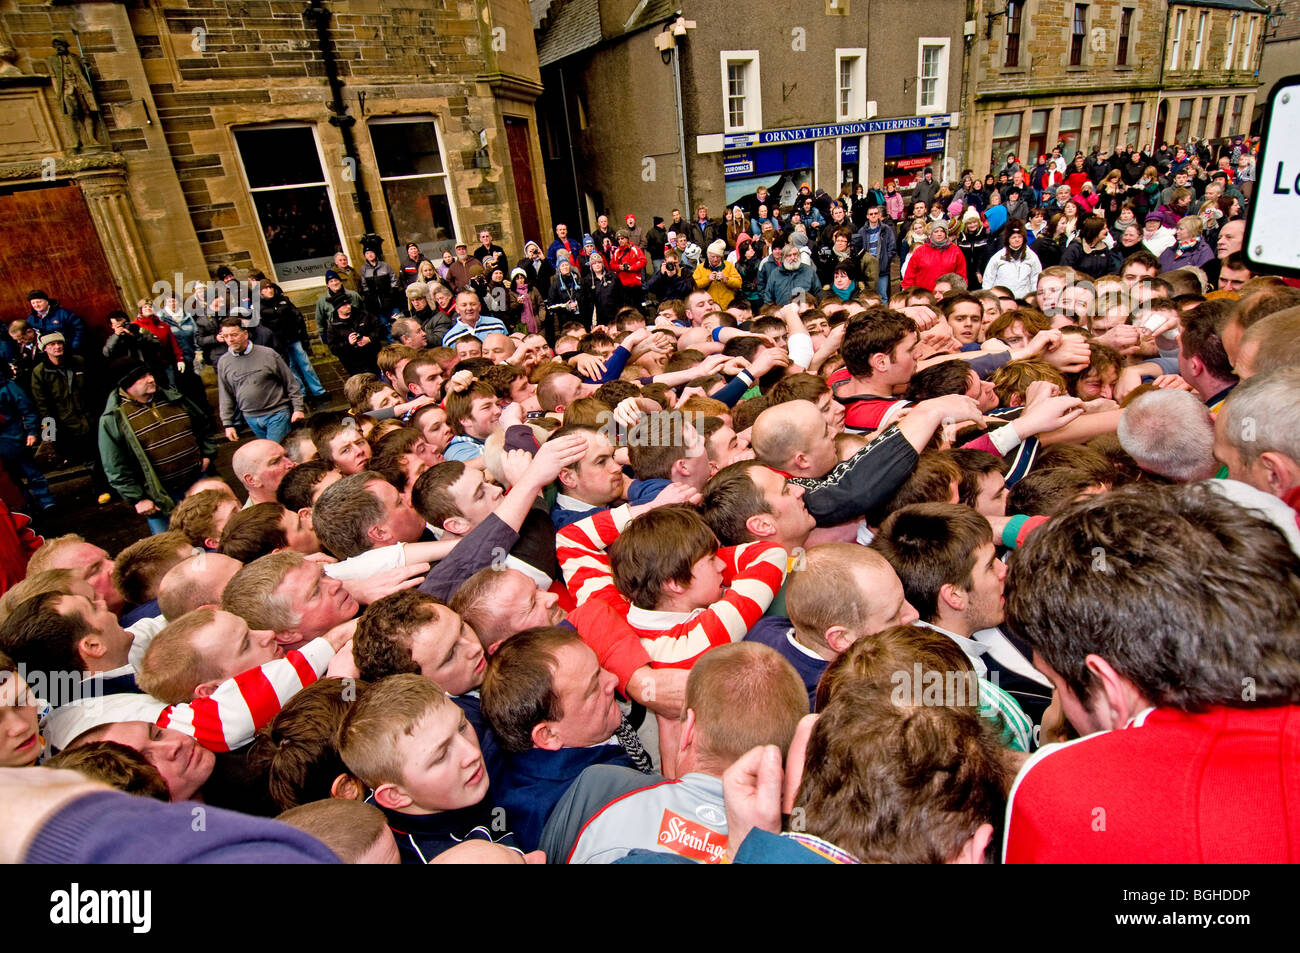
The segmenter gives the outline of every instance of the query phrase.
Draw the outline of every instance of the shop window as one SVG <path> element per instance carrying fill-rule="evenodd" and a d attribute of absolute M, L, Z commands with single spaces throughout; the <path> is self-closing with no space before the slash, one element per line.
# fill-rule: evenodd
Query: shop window
<path fill-rule="evenodd" d="M 398 246 L 414 241 L 426 256 L 437 260 L 443 250 L 453 247 L 457 236 L 449 179 L 437 124 L 433 119 L 422 117 L 387 117 L 370 120 L 369 128 L 385 200 Z"/>

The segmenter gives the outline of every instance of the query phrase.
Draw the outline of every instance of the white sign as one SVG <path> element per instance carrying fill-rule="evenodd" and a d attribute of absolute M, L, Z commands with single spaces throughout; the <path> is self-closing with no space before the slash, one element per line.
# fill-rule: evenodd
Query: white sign
<path fill-rule="evenodd" d="M 1296 222 L 1300 220 L 1300 75 L 1294 75 L 1279 81 L 1270 94 L 1261 150 L 1257 162 L 1256 179 L 1243 248 L 1248 262 L 1268 271 L 1300 275 L 1300 243 L 1296 237 Z"/>

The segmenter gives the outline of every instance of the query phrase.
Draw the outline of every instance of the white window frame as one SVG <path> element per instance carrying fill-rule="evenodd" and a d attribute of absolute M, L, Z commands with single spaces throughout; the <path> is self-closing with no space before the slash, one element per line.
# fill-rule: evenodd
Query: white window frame
<path fill-rule="evenodd" d="M 1253 16 L 1248 18 L 1246 33 L 1243 49 L 1241 69 L 1247 70 L 1251 69 L 1252 48 L 1254 39 L 1256 22 L 1257 18 Z"/>
<path fill-rule="evenodd" d="M 866 78 L 866 48 L 837 48 L 835 52 L 835 64 L 836 113 L 838 122 L 858 121 L 867 119 Z M 843 89 L 840 84 L 842 71 L 846 62 L 850 64 L 850 83 L 847 110 L 843 109 Z"/>
<path fill-rule="evenodd" d="M 383 192 L 383 182 L 416 179 L 443 179 L 456 242 L 467 239 L 462 235 L 461 226 L 448 164 L 448 155 L 442 131 L 442 125 L 437 116 L 428 113 L 421 114 L 381 116 L 370 118 L 367 122 L 367 135 L 369 127 L 379 125 L 391 125 L 427 122 L 433 125 L 437 144 L 442 161 L 444 171 L 440 173 L 419 173 L 410 175 L 390 176 L 379 175 L 377 162 L 374 171 L 380 183 L 380 196 L 385 202 L 385 209 L 388 213 L 386 197 Z"/>
<path fill-rule="evenodd" d="M 258 238 L 270 270 L 276 273 L 276 267 L 271 255 L 254 197 L 256 193 L 321 186 L 325 187 L 339 242 L 346 248 L 346 239 L 334 184 L 329 177 L 329 165 L 324 154 L 318 125 L 312 122 L 287 120 L 267 123 L 243 123 L 229 127 L 228 131 L 235 156 L 239 157 L 239 173 L 257 226 Z M 249 181 L 237 135 L 238 131 L 284 129 L 307 128 L 311 131 L 323 176 L 323 181 L 298 183 L 282 186 L 253 187 Z M 309 278 L 291 279 L 277 282 L 286 293 L 320 286 L 320 279 L 314 276 Z"/>
<path fill-rule="evenodd" d="M 1175 71 L 1179 70 L 1181 66 L 1182 44 L 1182 36 L 1185 26 L 1185 12 L 1179 9 L 1175 14 L 1175 25 L 1173 30 L 1172 45 L 1170 56 L 1169 69 Z"/>
<path fill-rule="evenodd" d="M 1240 16 L 1239 12 L 1235 12 L 1230 15 L 1228 29 L 1224 67 L 1226 69 L 1231 69 L 1233 66 L 1238 28 L 1238 23 Z"/>
<path fill-rule="evenodd" d="M 919 37 L 918 42 L 918 49 L 916 89 L 916 115 L 942 114 L 946 112 L 949 76 L 950 48 L 951 41 L 949 37 Z M 938 69 L 934 93 L 934 103 L 928 106 L 923 105 L 924 83 L 923 69 L 925 50 L 929 47 L 935 47 L 940 49 L 937 65 Z"/>
<path fill-rule="evenodd" d="M 1194 43 L 1193 70 L 1201 70 L 1204 62 L 1203 57 L 1205 36 L 1208 19 L 1208 12 L 1203 11 L 1199 14 L 1196 35 Z"/>
<path fill-rule="evenodd" d="M 724 133 L 747 132 L 757 131 L 763 128 L 762 121 L 760 55 L 758 50 L 724 50 L 720 52 L 723 124 Z M 730 110 L 729 66 L 735 64 L 745 64 L 744 124 L 738 125 L 731 124 Z"/>

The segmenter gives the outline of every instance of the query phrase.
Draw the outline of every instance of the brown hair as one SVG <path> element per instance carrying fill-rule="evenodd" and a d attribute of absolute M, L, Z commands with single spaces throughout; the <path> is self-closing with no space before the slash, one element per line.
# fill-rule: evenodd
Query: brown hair
<path fill-rule="evenodd" d="M 216 623 L 216 609 L 204 607 L 191 611 L 165 626 L 151 642 L 142 660 L 138 677 L 139 688 L 147 694 L 169 704 L 177 704 L 192 701 L 196 686 L 220 677 L 221 673 L 194 645 L 193 638 L 198 632 Z"/>
<path fill-rule="evenodd" d="M 282 810 L 331 796 L 332 787 L 339 775 L 349 773 L 337 748 L 337 734 L 345 715 L 367 687 L 365 682 L 354 679 L 324 678 L 296 693 L 254 739 L 248 754 L 249 768 L 259 777 L 266 776 L 270 795 Z"/>
<path fill-rule="evenodd" d="M 921 687 L 937 673 L 941 684 L 960 689 L 945 696 L 946 701 L 955 701 L 968 686 L 971 690 L 968 704 L 978 707 L 978 686 L 953 681 L 958 676 L 963 680 L 975 671 L 967 656 L 953 640 L 924 626 L 899 626 L 891 627 L 857 640 L 843 653 L 828 665 L 820 680 L 815 693 L 815 710 L 823 711 L 842 690 L 857 688 L 892 695 L 897 703 L 911 704 L 914 697 L 911 684 L 905 684 L 900 672 L 909 680 L 921 679 Z M 899 693 L 900 684 L 908 690 Z"/>
<path fill-rule="evenodd" d="M 403 735 L 409 735 L 420 721 L 431 712 L 454 703 L 435 683 L 417 674 L 397 674 L 374 683 L 346 710 L 337 735 L 337 749 L 349 771 L 372 790 L 386 783 L 402 784 L 405 766 L 399 759 L 398 742 Z"/>
<path fill-rule="evenodd" d="M 753 748 L 760 745 L 776 745 L 785 756 L 801 718 L 808 713 L 808 692 L 794 667 L 775 650 L 758 642 L 739 642 L 712 648 L 694 663 L 687 681 L 684 709 L 694 711 L 698 770 L 720 773 Z"/>
<path fill-rule="evenodd" d="M 695 563 L 717 551 L 718 542 L 708 524 L 692 506 L 671 505 L 657 508 L 633 519 L 608 549 L 614 582 L 620 593 L 637 607 L 650 610 L 658 609 L 667 583 L 690 584 Z"/>
<path fill-rule="evenodd" d="M 940 588 L 948 584 L 967 589 L 971 583 L 977 548 L 992 541 L 992 531 L 988 519 L 962 504 L 924 503 L 905 507 L 894 512 L 884 521 L 870 546 L 888 560 L 902 581 L 907 599 L 925 622 L 937 617 Z"/>
<path fill-rule="evenodd" d="M 216 540 L 220 537 L 223 527 L 217 523 L 217 514 L 221 507 L 231 502 L 230 496 L 217 490 L 204 490 L 183 499 L 172 512 L 169 525 L 170 530 L 182 533 L 192 546 L 204 547 L 208 539 Z"/>
<path fill-rule="evenodd" d="M 420 669 L 413 659 L 411 652 L 414 635 L 437 616 L 439 608 L 449 611 L 439 600 L 423 592 L 408 589 L 388 594 L 369 605 L 360 617 L 353 641 L 354 660 L 363 679 L 374 681 L 396 674 L 419 673 Z"/>
<path fill-rule="evenodd" d="M 450 493 L 450 488 L 464 476 L 467 468 L 462 461 L 444 461 L 428 469 L 418 477 L 412 489 L 412 504 L 417 511 L 430 525 L 442 529 L 446 519 L 463 515 Z"/>
<path fill-rule="evenodd" d="M 496 393 L 492 386 L 483 381 L 476 380 L 466 390 L 456 393 L 449 393 L 443 401 L 449 424 L 456 435 L 464 435 L 465 429 L 461 421 L 471 415 L 474 400 L 484 398 L 496 399 Z"/>
<path fill-rule="evenodd" d="M 1005 772 L 996 740 L 974 712 L 939 706 L 898 707 L 878 693 L 853 691 L 840 694 L 820 716 L 810 736 L 796 809 L 803 812 L 807 832 L 831 842 L 865 863 L 944 863 L 953 860 L 984 823 L 998 827 L 1005 808 Z M 992 837 L 989 850 L 996 850 L 997 837 Z"/>
<path fill-rule="evenodd" d="M 1046 381 L 1056 384 L 1064 395 L 1068 391 L 1068 385 L 1066 379 L 1057 369 L 1043 361 L 1032 359 L 1012 360 L 996 370 L 990 378 L 1000 407 L 1012 407 L 1012 398 L 1018 396 L 1023 404 L 1025 395 L 1030 384 L 1039 381 Z"/>
<path fill-rule="evenodd" d="M 575 630 L 547 625 L 525 630 L 508 638 L 489 659 L 480 692 L 481 708 L 505 750 L 514 753 L 521 753 L 533 748 L 532 731 L 540 722 L 560 720 L 564 713 L 554 687 L 554 671 L 557 664 L 556 654 L 562 647 L 582 641 Z"/>
<path fill-rule="evenodd" d="M 858 632 L 865 627 L 873 609 L 869 595 L 864 592 L 864 573 L 872 569 L 892 569 L 881 555 L 855 543 L 829 543 L 811 547 L 805 552 L 801 569 L 789 574 L 785 590 L 787 615 L 803 643 L 811 648 L 826 649 L 825 632 L 834 625 Z"/>
<path fill-rule="evenodd" d="M 246 563 L 288 546 L 288 540 L 282 522 L 286 508 L 279 503 L 266 502 L 256 504 L 233 513 L 222 532 L 218 552 Z"/>
<path fill-rule="evenodd" d="M 191 544 L 184 533 L 169 531 L 142 539 L 122 550 L 115 559 L 112 576 L 114 585 L 128 602 L 142 604 L 156 597 L 159 582 L 169 569 L 190 555 Z"/>
<path fill-rule="evenodd" d="M 344 864 L 355 864 L 383 838 L 392 838 L 384 813 L 374 805 L 347 799 L 327 798 L 293 807 L 275 818 L 322 841 Z"/>
<path fill-rule="evenodd" d="M 45 762 L 45 768 L 74 770 L 93 780 L 100 781 L 122 792 L 167 802 L 171 800 L 169 788 L 158 770 L 139 752 L 125 745 L 111 741 L 98 741 L 74 747 L 68 747 Z"/>

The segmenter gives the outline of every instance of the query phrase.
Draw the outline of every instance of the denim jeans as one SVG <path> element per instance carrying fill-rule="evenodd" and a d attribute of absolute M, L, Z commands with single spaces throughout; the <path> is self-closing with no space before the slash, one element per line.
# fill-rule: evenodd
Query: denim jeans
<path fill-rule="evenodd" d="M 290 368 L 307 394 L 313 398 L 320 398 L 326 396 L 327 392 L 321 383 L 301 342 L 293 342 L 289 349 L 290 361 Z"/>
<path fill-rule="evenodd" d="M 882 299 L 887 303 L 890 296 L 890 276 L 887 271 L 878 277 L 878 291 Z"/>
<path fill-rule="evenodd" d="M 245 421 L 256 437 L 280 443 L 291 428 L 291 412 L 287 410 L 282 410 L 271 414 L 259 417 L 244 415 Z"/>

